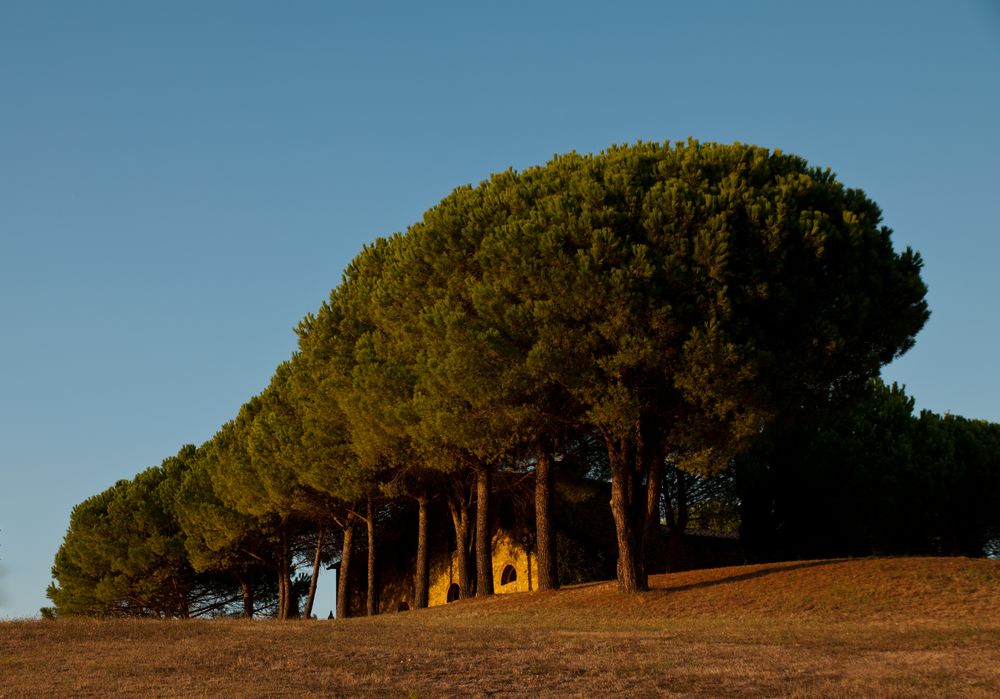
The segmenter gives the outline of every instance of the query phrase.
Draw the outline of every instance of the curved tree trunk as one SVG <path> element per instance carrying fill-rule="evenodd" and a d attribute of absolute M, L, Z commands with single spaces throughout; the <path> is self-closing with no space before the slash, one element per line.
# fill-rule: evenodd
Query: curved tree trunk
<path fill-rule="evenodd" d="M 617 567 L 618 590 L 629 593 L 646 590 L 648 585 L 641 557 L 641 528 L 645 520 L 645 500 L 641 502 L 642 507 L 638 506 L 638 483 L 639 477 L 634 444 L 629 438 L 615 439 L 608 434 L 604 434 L 612 473 L 611 509 L 615 523 L 618 554 Z M 637 518 L 637 512 L 642 516 Z"/>
<path fill-rule="evenodd" d="M 414 588 L 414 608 L 426 608 L 428 604 L 429 578 L 428 533 L 428 496 L 422 492 L 418 497 L 418 532 L 417 555 Z"/>
<path fill-rule="evenodd" d="M 353 515 L 349 515 L 343 532 L 343 546 L 338 577 L 336 615 L 338 619 L 347 618 L 350 614 L 349 596 L 350 592 L 349 582 L 351 557 L 353 547 L 354 521 Z"/>
<path fill-rule="evenodd" d="M 318 576 L 320 572 L 322 549 L 325 531 L 323 525 L 318 530 L 316 547 L 309 590 L 304 612 L 304 617 L 308 620 L 312 618 L 312 614 L 317 586 Z"/>
<path fill-rule="evenodd" d="M 490 533 L 490 512 L 489 503 L 492 468 L 486 464 L 479 464 L 476 469 L 477 481 L 476 546 L 476 568 L 477 582 L 476 595 L 481 597 L 494 594 L 492 555 L 492 537 Z"/>
<path fill-rule="evenodd" d="M 538 451 L 536 463 L 535 478 L 536 551 L 538 574 L 538 590 L 556 589 L 559 585 L 558 576 L 556 544 L 552 519 L 552 501 L 553 479 L 551 454 L 544 448 Z M 531 576 L 529 567 L 529 586 Z"/>
<path fill-rule="evenodd" d="M 376 555 L 375 512 L 372 499 L 368 498 L 366 505 L 366 518 L 368 543 L 367 570 L 367 616 L 377 615 L 377 606 Z"/>

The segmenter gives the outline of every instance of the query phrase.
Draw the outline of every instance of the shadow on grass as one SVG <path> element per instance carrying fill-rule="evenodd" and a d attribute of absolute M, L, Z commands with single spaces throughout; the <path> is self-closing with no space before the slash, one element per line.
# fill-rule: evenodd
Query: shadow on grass
<path fill-rule="evenodd" d="M 605 585 L 614 584 L 615 580 L 600 580 L 596 581 L 592 581 L 579 583 L 574 583 L 562 584 L 559 589 L 562 590 L 571 590 L 583 589 Z"/>
<path fill-rule="evenodd" d="M 733 575 L 717 579 L 682 585 L 652 588 L 656 591 L 667 592 L 678 592 L 701 589 L 763 577 L 802 569 L 841 564 L 850 560 L 844 558 L 803 562 L 787 565 L 773 566 L 756 570 L 742 574 Z"/>

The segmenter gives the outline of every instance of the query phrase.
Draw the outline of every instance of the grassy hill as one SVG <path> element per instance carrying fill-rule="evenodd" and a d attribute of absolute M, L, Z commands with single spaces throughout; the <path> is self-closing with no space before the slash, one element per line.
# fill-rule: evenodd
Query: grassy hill
<path fill-rule="evenodd" d="M 552 593 L 516 594 L 367 619 L 279 623 L 271 621 L 23 621 L 0 623 L 0 697 L 57 695 L 210 696 L 608 696 L 1000 696 L 1000 562 L 964 559 L 901 558 L 797 562 L 705 570 L 652 577 L 650 593 L 627 596 L 616 593 L 614 583 L 584 584 Z"/>

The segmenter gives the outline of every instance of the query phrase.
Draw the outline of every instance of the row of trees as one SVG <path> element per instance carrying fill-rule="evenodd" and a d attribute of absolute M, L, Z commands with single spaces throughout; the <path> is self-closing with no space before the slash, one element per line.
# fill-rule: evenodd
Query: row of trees
<path fill-rule="evenodd" d="M 184 614 L 207 574 L 247 580 L 266 569 L 276 578 L 278 616 L 294 614 L 294 565 L 305 537 L 314 545 L 316 566 L 330 544 L 340 549 L 341 581 L 347 583 L 356 529 L 363 523 L 369 570 L 374 573 L 377 519 L 408 498 L 419 511 L 413 605 L 427 604 L 428 539 L 427 510 L 431 498 L 444 499 L 451 516 L 462 596 L 492 594 L 490 494 L 497 471 L 532 472 L 539 589 L 558 586 L 552 515 L 553 477 L 580 444 L 600 445 L 608 465 L 620 588 L 628 592 L 646 589 L 649 542 L 660 521 L 665 467 L 706 475 L 726 468 L 785 417 L 850 394 L 911 345 L 927 314 L 918 254 L 894 251 L 876 204 L 800 158 L 751 146 L 690 143 L 615 147 L 595 156 L 564 155 L 539 168 L 500 173 L 477 187 L 459 187 L 407 231 L 365 246 L 321 308 L 299 324 L 299 350 L 211 441 L 77 506 L 54 569 L 56 608 L 69 610 L 81 578 L 96 591 L 118 563 L 94 563 L 77 539 L 104 539 L 85 520 L 115 520 L 115 502 L 149 492 L 150 512 L 172 513 L 177 537 L 165 536 L 164 552 L 136 563 L 140 568 L 186 554 L 191 576 L 169 575 L 169 585 L 187 579 L 187 606 L 163 607 L 163 613 Z M 156 591 L 134 602 L 144 608 L 166 596 L 151 576 Z M 375 608 L 374 574 L 368 574 L 368 609 Z"/>
<path fill-rule="evenodd" d="M 1000 424 L 914 410 L 914 402 L 900 387 L 874 382 L 850 403 L 800 415 L 771 430 L 767 442 L 734 463 L 731 496 L 739 506 L 743 547 L 750 558 L 760 560 L 882 554 L 995 555 L 1000 538 Z"/>

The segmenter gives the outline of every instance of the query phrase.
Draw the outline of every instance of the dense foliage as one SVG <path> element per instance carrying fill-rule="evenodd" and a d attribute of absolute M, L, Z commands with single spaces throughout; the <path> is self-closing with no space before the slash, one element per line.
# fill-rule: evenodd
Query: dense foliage
<path fill-rule="evenodd" d="M 414 526 L 413 605 L 427 605 L 429 538 L 447 536 L 457 552 L 461 595 L 492 593 L 491 536 L 497 525 L 497 492 L 530 479 L 531 544 L 537 556 L 540 589 L 598 574 L 607 559 L 587 546 L 602 539 L 611 542 L 621 589 L 644 590 L 661 521 L 682 533 L 692 512 L 732 521 L 734 508 L 750 511 L 755 488 L 782 502 L 811 469 L 838 469 L 823 440 L 845 445 L 832 422 L 810 432 L 805 419 L 857 395 L 887 362 L 909 349 L 927 317 L 919 254 L 895 251 L 876 204 L 800 158 L 752 146 L 691 143 L 613 147 L 599 155 L 561 155 L 542 167 L 499 173 L 477 187 L 459 187 L 406 232 L 366 245 L 322 307 L 299 324 L 299 350 L 213 439 L 78 505 L 55 564 L 50 595 L 58 613 L 142 613 L 169 616 L 236 611 L 252 616 L 266 598 L 281 619 L 300 614 L 301 564 L 313 565 L 305 612 L 308 616 L 322 562 L 339 566 L 338 615 L 346 615 L 362 581 L 369 614 L 377 610 L 378 539 Z M 952 510 L 968 496 L 985 499 L 942 539 L 941 551 L 971 551 L 995 493 L 993 428 L 921 417 L 917 428 L 928 467 L 913 466 L 903 441 L 884 431 L 883 461 L 864 468 L 868 498 L 882 498 L 918 468 L 920 478 L 948 478 L 962 470 L 962 489 L 942 493 Z M 605 482 L 612 508 L 588 516 L 597 526 L 559 524 L 574 507 L 566 483 L 588 479 Z M 446 512 L 450 532 L 433 527 L 435 509 Z M 367 572 L 352 566 L 354 549 L 367 554 Z M 799 448 L 786 441 L 777 437 L 798 429 Z M 888 505 L 879 527 L 902 513 Z"/>
<path fill-rule="evenodd" d="M 777 429 L 757 451 L 738 460 L 733 470 L 742 511 L 743 542 L 750 558 L 760 560 L 882 554 L 926 554 L 980 556 L 993 546 L 1000 533 L 1000 425 L 925 411 L 915 416 L 913 400 L 899 387 L 873 382 L 861 396 L 847 405 L 816 410 Z"/>

